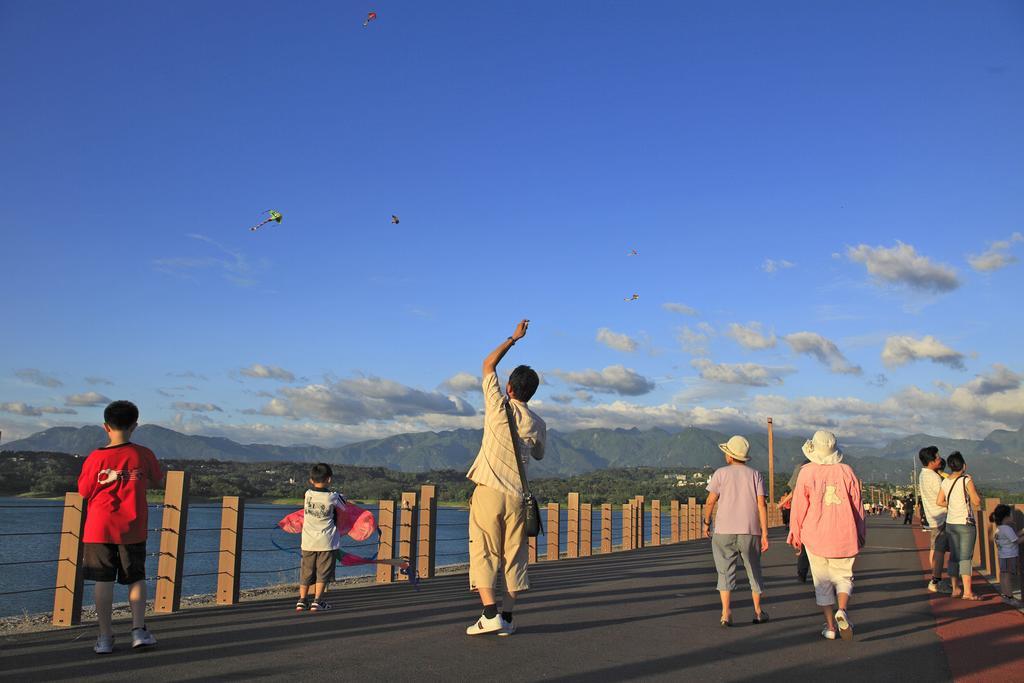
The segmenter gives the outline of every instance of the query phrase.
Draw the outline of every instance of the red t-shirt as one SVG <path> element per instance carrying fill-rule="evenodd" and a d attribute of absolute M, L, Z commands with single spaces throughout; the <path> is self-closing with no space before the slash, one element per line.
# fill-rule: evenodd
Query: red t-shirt
<path fill-rule="evenodd" d="M 101 448 L 92 452 L 83 464 L 78 483 L 78 489 L 87 504 L 83 543 L 131 544 L 146 541 L 148 516 L 146 490 L 159 483 L 164 475 L 154 453 L 147 448 L 129 443 Z"/>

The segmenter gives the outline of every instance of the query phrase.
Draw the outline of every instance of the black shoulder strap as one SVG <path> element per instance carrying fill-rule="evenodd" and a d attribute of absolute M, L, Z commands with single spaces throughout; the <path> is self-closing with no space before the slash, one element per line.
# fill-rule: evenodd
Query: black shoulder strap
<path fill-rule="evenodd" d="M 517 428 L 512 408 L 510 404 L 510 400 L 506 398 L 505 405 L 505 411 L 507 416 L 515 459 L 522 486 L 524 496 L 529 495 L 528 483 L 520 455 Z"/>

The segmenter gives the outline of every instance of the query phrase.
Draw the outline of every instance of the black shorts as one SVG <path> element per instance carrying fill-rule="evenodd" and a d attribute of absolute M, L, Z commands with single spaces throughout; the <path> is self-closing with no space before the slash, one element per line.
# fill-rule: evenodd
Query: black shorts
<path fill-rule="evenodd" d="M 301 550 L 300 585 L 309 586 L 318 583 L 329 583 L 335 580 L 335 567 L 337 560 L 337 551 L 311 551 Z"/>
<path fill-rule="evenodd" d="M 84 543 L 83 555 L 84 579 L 103 583 L 115 581 L 123 585 L 129 585 L 145 579 L 146 575 L 146 541 L 126 545 L 93 543 Z"/>

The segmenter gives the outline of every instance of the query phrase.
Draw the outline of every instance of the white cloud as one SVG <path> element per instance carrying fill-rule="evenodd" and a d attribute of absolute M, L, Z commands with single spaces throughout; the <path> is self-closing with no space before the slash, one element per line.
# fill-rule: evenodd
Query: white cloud
<path fill-rule="evenodd" d="M 770 273 L 774 273 L 779 270 L 792 268 L 796 265 L 788 260 L 782 259 L 777 260 L 769 258 L 764 261 L 761 267 L 764 272 Z"/>
<path fill-rule="evenodd" d="M 49 388 L 54 388 L 62 386 L 63 382 L 52 376 L 48 375 L 37 369 L 33 368 L 27 368 L 16 371 L 15 374 L 19 379 L 32 384 Z"/>
<path fill-rule="evenodd" d="M 111 399 L 101 394 L 94 391 L 74 394 L 65 397 L 65 405 L 69 406 L 84 407 L 93 407 L 105 405 L 111 402 Z"/>
<path fill-rule="evenodd" d="M 950 266 L 932 261 L 928 258 L 917 253 L 913 246 L 898 242 L 895 247 L 887 248 L 882 246 L 872 247 L 865 244 L 847 248 L 847 256 L 852 261 L 864 264 L 871 275 L 878 280 L 894 284 L 905 285 L 914 289 L 937 292 L 944 292 L 956 289 L 960 284 L 956 271 Z"/>
<path fill-rule="evenodd" d="M 964 369 L 964 354 L 960 353 L 945 345 L 932 336 L 925 336 L 919 339 L 908 336 L 892 336 L 887 338 L 881 355 L 884 364 L 888 367 L 898 367 L 917 360 L 927 360 L 959 369 Z"/>
<path fill-rule="evenodd" d="M 89 384 L 94 386 L 99 385 L 105 385 L 112 386 L 113 382 L 107 379 L 102 377 L 91 376 L 84 378 L 85 382 Z"/>
<path fill-rule="evenodd" d="M 784 376 L 793 372 L 792 368 L 769 367 L 753 363 L 732 364 L 724 363 L 717 364 L 705 359 L 694 359 L 691 364 L 700 371 L 700 376 L 704 379 L 727 384 L 734 384 L 750 386 L 768 386 L 772 384 L 781 384 Z"/>
<path fill-rule="evenodd" d="M 454 375 L 443 382 L 439 387 L 446 391 L 457 394 L 461 394 L 469 392 L 482 392 L 482 379 L 472 374 L 464 372 L 459 372 Z"/>
<path fill-rule="evenodd" d="M 1020 388 L 1024 376 L 1014 372 L 1002 364 L 994 364 L 992 373 L 985 375 L 979 375 L 963 386 L 969 393 L 978 397 L 1008 392 Z"/>
<path fill-rule="evenodd" d="M 252 378 L 269 379 L 291 382 L 295 380 L 294 374 L 288 370 L 275 366 L 264 365 L 255 363 L 250 366 L 239 371 L 241 375 Z"/>
<path fill-rule="evenodd" d="M 757 322 L 752 322 L 746 326 L 736 323 L 731 323 L 726 334 L 734 339 L 743 347 L 749 349 L 763 349 L 774 348 L 777 342 L 775 334 L 770 332 L 768 335 L 763 334 L 761 324 Z"/>
<path fill-rule="evenodd" d="M 683 350 L 688 354 L 700 356 L 707 355 L 709 342 L 715 333 L 713 327 L 706 322 L 702 322 L 697 325 L 696 331 L 687 326 L 680 328 L 677 333 L 677 338 L 680 343 Z"/>
<path fill-rule="evenodd" d="M 699 315 L 698 314 L 697 310 L 687 305 L 681 303 L 667 302 L 662 304 L 662 308 L 668 311 L 684 315 L 693 316 Z"/>
<path fill-rule="evenodd" d="M 177 410 L 193 412 L 223 412 L 222 408 L 214 404 L 210 403 L 184 402 L 173 402 L 172 407 Z"/>
<path fill-rule="evenodd" d="M 355 425 L 372 421 L 385 421 L 400 417 L 422 417 L 432 414 L 451 416 L 476 416 L 476 410 L 463 399 L 438 392 L 428 392 L 412 388 L 390 380 L 370 376 L 351 379 L 330 380 L 320 384 L 311 384 L 301 387 L 285 387 L 278 391 L 279 397 L 273 399 L 258 410 L 242 411 L 248 414 L 258 414 L 296 419 L 312 419 L 334 424 Z"/>
<path fill-rule="evenodd" d="M 182 257 L 159 259 L 152 262 L 157 271 L 193 280 L 193 273 L 204 270 L 212 270 L 219 271 L 223 279 L 239 287 L 250 287 L 256 284 L 258 274 L 267 268 L 267 262 L 262 259 L 252 263 L 241 250 L 228 248 L 203 234 L 187 234 L 189 238 L 211 245 L 219 254 L 199 257 Z"/>
<path fill-rule="evenodd" d="M 634 352 L 638 346 L 638 342 L 625 334 L 613 332 L 608 328 L 601 328 L 597 331 L 596 340 L 597 341 L 612 349 L 625 352 Z"/>
<path fill-rule="evenodd" d="M 201 374 L 191 371 L 184 371 L 182 372 L 167 373 L 167 375 L 171 377 L 191 379 L 196 379 L 206 381 L 209 379 L 205 376 Z"/>
<path fill-rule="evenodd" d="M 69 408 L 65 408 L 48 406 L 39 407 L 19 402 L 6 402 L 0 404 L 0 411 L 23 416 L 40 416 L 46 414 L 65 414 L 70 415 L 77 414 L 77 411 Z"/>
<path fill-rule="evenodd" d="M 620 365 L 613 365 L 598 371 L 591 369 L 575 372 L 565 372 L 558 370 L 552 372 L 567 383 L 598 393 L 616 393 L 621 395 L 636 396 L 652 392 L 656 386 L 654 382 L 633 370 Z"/>
<path fill-rule="evenodd" d="M 1013 243 L 1024 241 L 1024 236 L 1019 232 L 1014 232 L 1009 239 L 992 242 L 987 250 L 979 255 L 970 255 L 967 260 L 973 269 L 980 272 L 992 272 L 1003 268 L 1019 260 L 1013 255 L 1008 253 Z"/>
<path fill-rule="evenodd" d="M 809 355 L 814 357 L 829 368 L 833 373 L 858 375 L 862 374 L 862 367 L 850 364 L 835 343 L 816 333 L 810 332 L 799 332 L 784 336 L 784 339 L 795 353 Z"/>

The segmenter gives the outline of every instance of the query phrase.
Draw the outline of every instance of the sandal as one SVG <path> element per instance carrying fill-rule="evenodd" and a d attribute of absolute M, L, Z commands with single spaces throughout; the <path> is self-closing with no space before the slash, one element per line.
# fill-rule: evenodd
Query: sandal
<path fill-rule="evenodd" d="M 720 627 L 725 628 L 731 627 L 732 623 L 731 622 L 731 617 L 729 618 L 721 618 L 720 621 Z"/>
<path fill-rule="evenodd" d="M 764 609 L 759 613 L 755 613 L 752 623 L 755 624 L 767 623 L 769 620 L 769 614 Z"/>
<path fill-rule="evenodd" d="M 982 601 L 985 599 L 980 596 L 976 594 L 974 594 L 967 596 L 962 596 L 961 599 L 967 601 Z"/>

